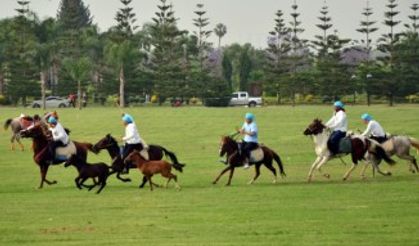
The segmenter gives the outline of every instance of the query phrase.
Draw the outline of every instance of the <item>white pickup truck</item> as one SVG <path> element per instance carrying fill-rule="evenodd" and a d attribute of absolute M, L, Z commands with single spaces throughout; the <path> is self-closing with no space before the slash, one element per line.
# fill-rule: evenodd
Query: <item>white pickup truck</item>
<path fill-rule="evenodd" d="M 238 91 L 240 92 L 234 92 L 231 97 L 232 97 L 230 101 L 230 106 L 244 106 L 255 107 L 259 105 L 262 105 L 262 98 L 260 97 L 250 97 L 248 93 L 249 92 L 242 91 Z"/>

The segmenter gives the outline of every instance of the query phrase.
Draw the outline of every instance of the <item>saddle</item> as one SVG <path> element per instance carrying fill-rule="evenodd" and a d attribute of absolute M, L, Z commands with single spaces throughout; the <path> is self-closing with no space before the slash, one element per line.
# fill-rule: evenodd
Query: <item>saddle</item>
<path fill-rule="evenodd" d="M 55 160 L 60 161 L 64 161 L 68 160 L 71 156 L 76 154 L 77 152 L 76 146 L 75 146 L 74 142 L 70 141 L 66 146 L 61 147 L 57 147 L 55 151 Z"/>
<path fill-rule="evenodd" d="M 363 143 L 365 142 L 361 139 L 357 138 L 353 138 L 349 136 L 342 138 L 339 142 L 339 152 L 335 155 L 344 154 L 351 154 L 352 160 L 353 163 L 357 164 L 359 161 L 364 159 L 364 156 L 368 148 L 368 143 Z"/>
<path fill-rule="evenodd" d="M 250 158 L 249 162 L 252 163 L 256 163 L 262 161 L 264 158 L 264 154 L 262 149 L 262 145 L 259 144 L 257 148 L 251 151 L 250 152 Z M 241 143 L 238 144 L 239 149 L 239 153 L 241 156 L 242 151 L 242 147 Z"/>
<path fill-rule="evenodd" d="M 249 162 L 254 163 L 256 163 L 262 161 L 264 158 L 264 153 L 261 147 L 260 146 L 254 150 L 251 151 L 251 154 Z"/>

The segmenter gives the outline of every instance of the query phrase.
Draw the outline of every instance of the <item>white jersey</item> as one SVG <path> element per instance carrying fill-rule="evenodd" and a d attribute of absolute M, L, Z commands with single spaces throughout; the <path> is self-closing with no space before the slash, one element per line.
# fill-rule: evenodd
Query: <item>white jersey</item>
<path fill-rule="evenodd" d="M 374 120 L 370 120 L 372 121 L 369 121 L 367 128 L 362 134 L 362 135 L 367 137 L 371 136 L 378 137 L 385 137 L 385 135 L 386 135 L 384 130 L 378 122 Z"/>
<path fill-rule="evenodd" d="M 343 110 L 339 110 L 341 111 L 336 112 L 332 118 L 326 123 L 326 126 L 334 131 L 338 131 L 347 132 L 348 128 L 348 123 L 346 114 Z"/>
<path fill-rule="evenodd" d="M 59 123 L 58 122 L 54 128 L 49 128 L 49 129 L 52 133 L 53 140 L 56 141 L 60 141 L 65 145 L 67 145 L 69 142 L 69 137 L 66 132 L 62 125 Z"/>
<path fill-rule="evenodd" d="M 125 128 L 125 136 L 123 137 L 123 141 L 128 144 L 137 144 L 141 143 L 141 139 L 139 133 L 135 124 L 133 123 L 129 123 Z"/>

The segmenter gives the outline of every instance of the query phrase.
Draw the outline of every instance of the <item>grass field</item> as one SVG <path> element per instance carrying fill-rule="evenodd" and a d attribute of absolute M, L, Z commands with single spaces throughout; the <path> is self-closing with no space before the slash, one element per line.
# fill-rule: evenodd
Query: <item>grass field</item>
<path fill-rule="evenodd" d="M 137 170 L 132 170 L 129 175 L 136 182 L 124 184 L 112 177 L 104 191 L 99 195 L 76 189 L 73 180 L 76 175 L 75 169 L 56 165 L 49 170 L 48 178 L 58 180 L 58 184 L 38 191 L 39 177 L 38 167 L 32 162 L 32 154 L 29 149 L 30 141 L 25 140 L 26 152 L 9 151 L 9 132 L 0 131 L 0 245 L 419 245 L 419 175 L 409 173 L 407 164 L 401 160 L 396 166 L 382 168 L 394 172 L 392 177 L 379 176 L 361 180 L 358 168 L 349 181 L 343 182 L 341 178 L 349 166 L 345 166 L 339 161 L 333 161 L 324 167 L 332 176 L 329 181 L 317 175 L 313 184 L 306 184 L 306 175 L 314 157 L 311 140 L 301 134 L 314 117 L 329 118 L 332 112 L 330 107 L 305 106 L 301 107 L 271 107 L 254 109 L 259 127 L 261 141 L 276 150 L 284 160 L 287 177 L 272 185 L 272 175 L 264 168 L 261 177 L 253 186 L 246 185 L 254 173 L 253 169 L 236 171 L 232 187 L 225 187 L 226 175 L 216 187 L 210 183 L 223 167 L 217 160 L 219 136 L 230 132 L 237 126 L 241 125 L 243 115 L 249 109 L 241 108 L 216 109 L 204 108 L 143 108 L 127 109 L 136 119 L 142 135 L 149 143 L 158 143 L 176 152 L 180 160 L 187 164 L 185 172 L 178 175 L 183 189 L 179 192 L 174 189 L 157 189 L 153 192 L 137 189 L 140 175 Z M 70 138 L 94 143 L 109 132 L 119 138 L 124 131 L 120 121 L 120 112 L 116 109 L 93 108 L 80 111 L 70 109 L 60 110 L 59 114 L 64 125 L 72 130 Z M 419 137 L 419 106 L 402 106 L 390 108 L 384 106 L 364 107 L 349 107 L 350 129 L 364 128 L 359 119 L 361 113 L 367 111 L 374 115 L 389 132 Z M 22 111 L 29 114 L 42 112 L 26 109 L 1 108 L 1 121 L 17 115 Z M 110 162 L 109 156 L 104 152 L 97 156 L 89 154 L 89 162 L 99 161 Z"/>

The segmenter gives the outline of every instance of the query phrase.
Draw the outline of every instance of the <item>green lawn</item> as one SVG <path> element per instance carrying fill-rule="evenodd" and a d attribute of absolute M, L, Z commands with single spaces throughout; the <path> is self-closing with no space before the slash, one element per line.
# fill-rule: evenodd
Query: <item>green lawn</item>
<path fill-rule="evenodd" d="M 330 181 L 316 175 L 314 183 L 306 184 L 307 171 L 315 157 L 311 140 L 301 134 L 314 117 L 326 119 L 332 115 L 331 107 L 306 106 L 302 107 L 270 107 L 254 109 L 259 127 L 261 141 L 276 150 L 283 159 L 287 177 L 272 185 L 272 175 L 263 167 L 261 178 L 252 186 L 247 185 L 255 170 L 237 170 L 231 187 L 225 187 L 226 175 L 216 187 L 210 183 L 223 167 L 217 160 L 219 136 L 230 132 L 242 123 L 242 116 L 250 109 L 242 108 L 212 109 L 208 108 L 140 108 L 126 109 L 136 118 L 141 134 L 148 143 L 157 143 L 175 151 L 181 161 L 187 164 L 186 171 L 178 176 L 183 189 L 179 192 L 174 189 L 138 190 L 140 174 L 134 169 L 129 175 L 135 182 L 125 184 L 112 177 L 101 195 L 75 188 L 73 180 L 76 175 L 75 168 L 51 167 L 48 178 L 58 180 L 58 184 L 37 191 L 39 180 L 39 170 L 32 160 L 29 141 L 25 140 L 26 152 L 9 151 L 9 132 L 0 131 L 0 245 L 419 245 L 419 177 L 408 172 L 408 166 L 403 160 L 394 167 L 383 166 L 394 173 L 391 177 L 371 177 L 364 181 L 359 176 L 360 168 L 356 170 L 350 180 L 346 182 L 340 180 L 349 166 L 345 166 L 339 161 L 332 161 L 323 168 L 332 174 Z M 61 122 L 72 130 L 71 139 L 95 142 L 109 132 L 119 138 L 123 133 L 119 109 L 92 108 L 81 111 L 71 109 L 59 110 Z M 349 107 L 350 129 L 364 128 L 359 119 L 361 113 L 367 111 L 375 116 L 389 132 L 419 137 L 419 106 L 402 106 L 391 108 L 385 106 L 363 107 Z M 1 121 L 24 112 L 32 114 L 42 112 L 25 109 L 1 108 Z M 111 161 L 104 151 L 99 156 L 89 155 L 89 161 Z"/>

